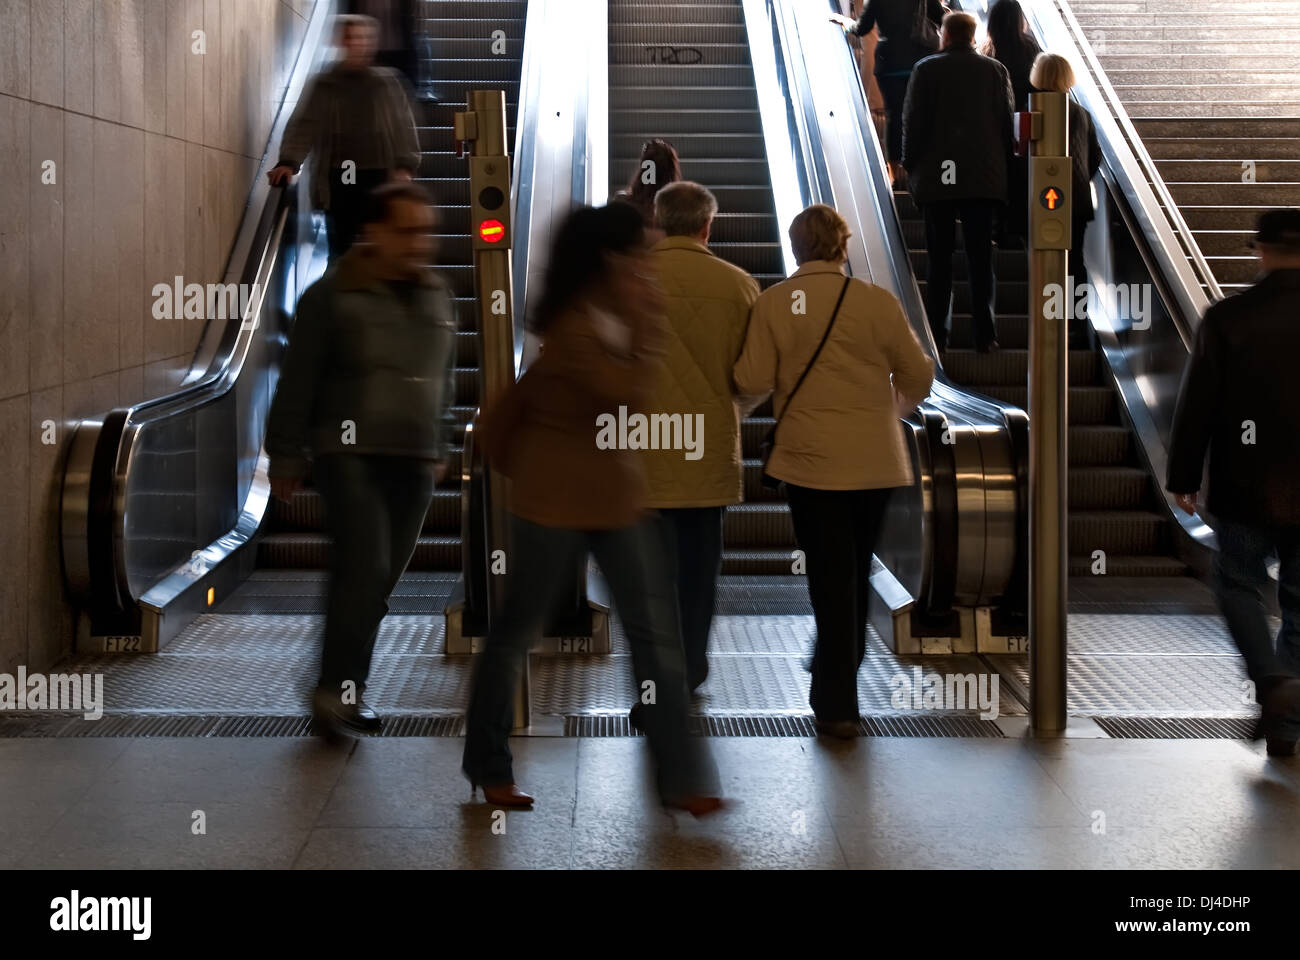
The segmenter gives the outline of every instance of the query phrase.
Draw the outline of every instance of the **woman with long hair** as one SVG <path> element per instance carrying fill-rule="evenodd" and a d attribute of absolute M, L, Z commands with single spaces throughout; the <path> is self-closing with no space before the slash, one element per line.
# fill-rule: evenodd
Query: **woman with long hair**
<path fill-rule="evenodd" d="M 986 40 L 978 52 L 1001 62 L 1007 70 L 1011 81 L 1016 111 L 1026 111 L 1030 87 L 1030 72 L 1035 59 L 1042 50 L 1029 33 L 1020 3 L 1016 0 L 996 0 L 989 9 Z M 1019 245 L 1028 234 L 1028 157 L 1008 157 L 1008 190 L 1007 203 L 1000 215 L 999 245 Z"/>
<path fill-rule="evenodd" d="M 849 227 L 833 208 L 818 203 L 798 214 L 788 230 L 799 267 L 791 277 L 763 292 L 755 303 L 745 345 L 733 372 L 738 392 L 752 396 L 772 395 L 777 422 L 764 472 L 785 485 L 797 542 L 805 556 L 808 588 L 817 628 L 809 699 L 819 732 L 842 738 L 858 735 L 857 673 L 865 653 L 869 584 L 874 548 L 893 487 L 911 485 L 913 475 L 898 419 L 930 392 L 934 366 L 920 346 L 897 299 L 885 289 L 844 274 Z M 796 313 L 791 302 L 801 300 L 806 308 Z"/>
<path fill-rule="evenodd" d="M 681 167 L 677 153 L 671 144 L 660 138 L 652 138 L 644 144 L 635 170 L 627 188 L 619 193 L 615 198 L 631 205 L 640 212 L 645 226 L 650 229 L 654 224 L 654 197 L 662 187 L 682 179 Z"/>
<path fill-rule="evenodd" d="M 514 696 L 528 651 L 565 589 L 567 578 L 590 552 L 603 571 L 628 638 L 641 706 L 640 721 L 648 739 L 663 804 L 699 815 L 718 810 L 717 777 L 703 740 L 688 735 L 684 654 L 665 544 L 644 507 L 646 490 L 638 452 L 621 448 L 607 422 L 640 409 L 652 389 L 662 341 L 662 297 L 652 277 L 641 215 L 627 203 L 613 203 L 601 208 L 579 208 L 559 227 L 551 249 L 545 287 L 532 327 L 543 341 L 540 356 L 485 414 L 476 435 L 490 467 L 510 478 L 511 538 L 505 600 L 477 660 L 467 721 L 463 771 L 492 805 L 528 806 L 534 799 L 517 788 L 508 744 Z"/>

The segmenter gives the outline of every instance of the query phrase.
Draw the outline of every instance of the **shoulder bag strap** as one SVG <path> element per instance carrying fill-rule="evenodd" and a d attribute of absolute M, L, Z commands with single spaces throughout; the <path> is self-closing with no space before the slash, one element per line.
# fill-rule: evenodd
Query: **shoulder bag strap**
<path fill-rule="evenodd" d="M 791 392 L 784 407 L 773 428 L 775 430 L 789 408 L 795 396 L 821 352 L 828 339 L 850 282 L 850 278 L 846 277 L 839 296 L 829 322 L 818 346 Z"/>

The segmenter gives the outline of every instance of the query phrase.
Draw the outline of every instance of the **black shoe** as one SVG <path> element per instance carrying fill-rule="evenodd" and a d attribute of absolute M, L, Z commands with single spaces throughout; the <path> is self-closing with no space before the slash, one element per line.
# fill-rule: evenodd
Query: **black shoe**
<path fill-rule="evenodd" d="M 633 730 L 644 733 L 643 704 L 639 701 L 631 707 L 628 717 L 630 725 Z"/>
<path fill-rule="evenodd" d="M 1267 741 L 1267 752 L 1269 756 L 1291 757 L 1296 755 L 1300 745 L 1300 741 L 1278 736 L 1268 736 Z"/>
<path fill-rule="evenodd" d="M 313 699 L 313 711 L 314 719 L 319 728 L 329 733 L 338 734 L 371 733 L 380 730 L 383 724 L 382 719 L 360 696 L 355 703 L 345 703 L 340 696 L 331 691 L 318 690 Z"/>
<path fill-rule="evenodd" d="M 981 354 L 987 354 L 997 352 L 1000 350 L 1000 344 L 995 340 L 985 343 L 976 345 L 976 351 Z"/>
<path fill-rule="evenodd" d="M 859 737 L 858 724 L 854 721 L 825 721 L 814 717 L 814 725 L 819 734 L 830 736 L 842 739 L 853 739 Z"/>

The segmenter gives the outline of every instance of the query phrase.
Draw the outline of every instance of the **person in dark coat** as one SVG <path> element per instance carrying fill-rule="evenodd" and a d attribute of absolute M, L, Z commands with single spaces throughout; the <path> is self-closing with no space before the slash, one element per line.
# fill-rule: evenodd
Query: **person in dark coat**
<path fill-rule="evenodd" d="M 454 400 L 455 321 L 451 291 L 427 266 L 433 255 L 434 213 L 425 190 L 412 182 L 395 182 L 370 194 L 362 243 L 356 244 L 302 294 L 269 416 L 265 440 L 272 494 L 287 504 L 310 475 L 323 498 L 332 551 L 320 676 L 312 707 L 320 729 L 328 734 L 376 730 L 382 721 L 363 699 L 374 644 L 390 595 L 412 556 L 437 483 L 447 475 L 452 423 L 448 408 Z"/>
<path fill-rule="evenodd" d="M 1264 274 L 1253 286 L 1210 307 L 1200 323 L 1179 394 L 1171 438 L 1166 486 L 1186 514 L 1196 514 L 1207 452 L 1209 459 L 1209 492 L 1205 509 L 1218 540 L 1215 575 L 1219 606 L 1244 660 L 1263 713 L 1257 735 L 1267 736 L 1269 754 L 1294 755 L 1300 738 L 1300 533 L 1300 379 L 1295 376 L 1295 358 L 1300 355 L 1300 208 L 1263 213 L 1253 243 Z M 1270 632 L 1263 591 L 1268 585 L 1267 563 L 1273 555 L 1279 560 L 1278 595 L 1283 624 L 1276 640 Z"/>
<path fill-rule="evenodd" d="M 875 29 L 879 30 L 879 41 L 876 46 L 874 71 L 884 100 L 887 120 L 886 150 L 892 181 L 898 184 L 902 174 L 902 119 L 905 98 L 913 67 L 919 60 L 936 52 L 938 28 L 947 10 L 939 0 L 866 0 L 860 18 L 856 20 L 833 13 L 831 20 L 841 25 L 846 33 L 861 37 Z M 933 29 L 933 38 L 927 37 L 923 20 L 928 21 Z"/>
<path fill-rule="evenodd" d="M 1095 218 L 1091 181 L 1101 166 L 1102 157 L 1100 145 L 1092 118 L 1088 111 L 1071 98 L 1068 102 L 1069 152 L 1072 168 L 1072 243 L 1068 258 L 1069 274 L 1076 289 L 1089 281 L 1083 253 L 1087 225 Z M 1069 61 L 1059 55 L 1043 53 L 1036 58 L 1031 73 L 1031 91 L 1069 93 L 1075 82 L 1075 75 Z M 1071 322 L 1071 340 L 1078 347 L 1089 347 L 1092 342 L 1091 327 L 1085 312 Z M 1027 184 L 1021 191 L 1027 195 Z"/>
<path fill-rule="evenodd" d="M 994 305 L 993 222 L 1007 195 L 1007 169 L 1012 150 L 1013 93 L 1007 69 L 995 60 L 979 55 L 973 47 L 977 21 L 968 13 L 949 13 L 943 20 L 941 52 L 918 62 L 913 72 L 904 107 L 903 163 L 907 171 L 911 196 L 924 215 L 929 268 L 925 308 L 938 349 L 946 349 L 951 310 L 952 272 L 956 220 L 961 219 L 968 268 L 976 350 L 984 352 L 997 348 Z"/>
<path fill-rule="evenodd" d="M 1016 111 L 1026 111 L 1031 87 L 1030 72 L 1041 49 L 1028 30 L 1019 0 L 996 0 L 989 10 L 986 40 L 979 53 L 997 60 L 1007 68 L 1014 94 Z M 1009 184 L 1007 205 L 1000 220 L 998 235 L 998 246 L 1023 246 L 1027 234 L 1028 214 L 1028 157 L 1013 157 L 1010 161 L 1008 171 Z"/>

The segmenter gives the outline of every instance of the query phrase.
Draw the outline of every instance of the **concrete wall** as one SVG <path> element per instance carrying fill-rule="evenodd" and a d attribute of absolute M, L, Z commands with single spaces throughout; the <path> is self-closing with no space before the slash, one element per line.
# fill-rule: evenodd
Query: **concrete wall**
<path fill-rule="evenodd" d="M 314 0 L 0 0 L 0 672 L 12 672 L 19 663 L 40 671 L 70 651 L 75 625 L 63 593 L 59 561 L 57 500 L 69 425 L 78 419 L 169 392 L 181 381 L 197 344 L 203 321 L 153 319 L 151 288 L 178 275 L 197 284 L 220 281 L 276 107 L 291 72 Z M 204 32 L 206 52 L 194 53 L 196 29 Z"/>

